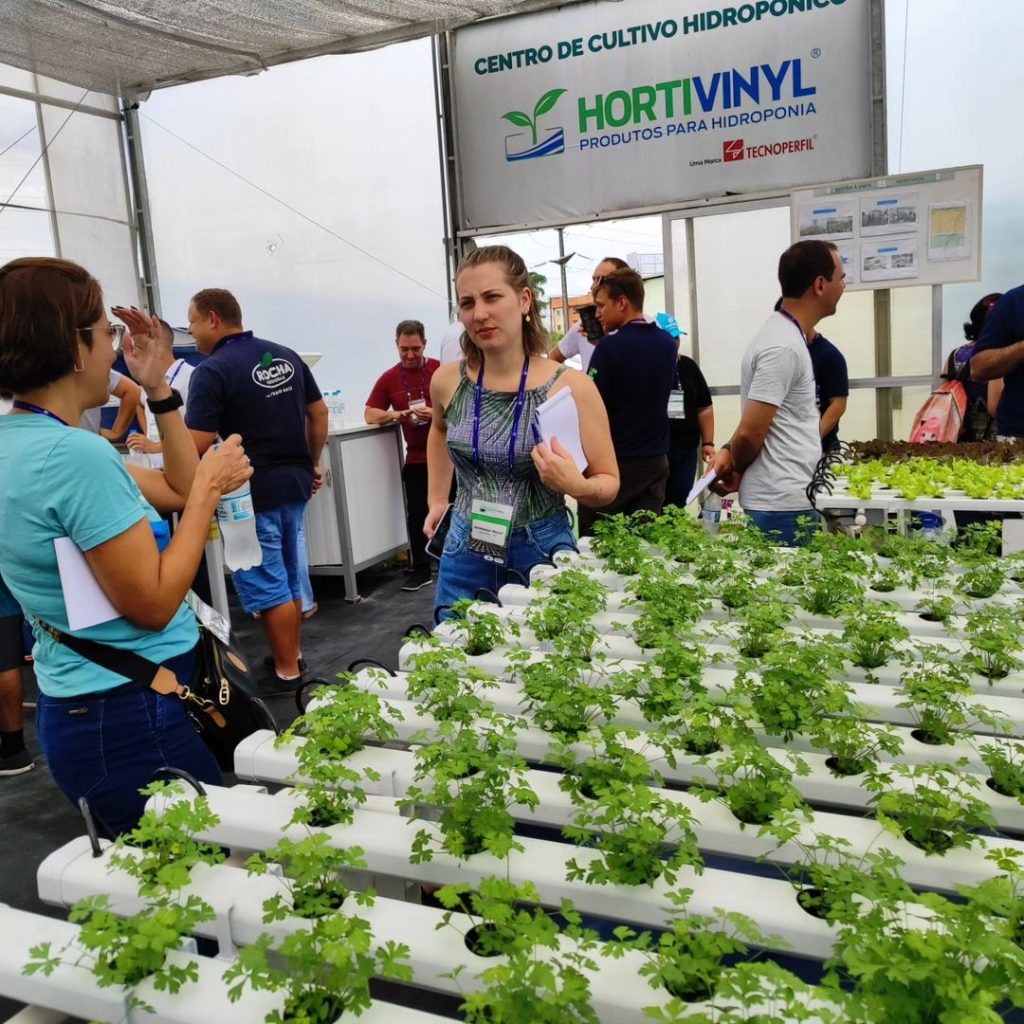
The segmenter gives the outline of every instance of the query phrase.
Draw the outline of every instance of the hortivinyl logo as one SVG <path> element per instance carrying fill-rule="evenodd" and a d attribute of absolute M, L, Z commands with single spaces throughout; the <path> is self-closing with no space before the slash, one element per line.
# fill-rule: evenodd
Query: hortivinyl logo
<path fill-rule="evenodd" d="M 516 126 L 529 129 L 531 134 L 515 133 L 505 137 L 505 157 L 507 162 L 515 162 L 559 154 L 565 151 L 564 128 L 558 127 L 539 129 L 539 121 L 542 116 L 551 112 L 560 98 L 568 90 L 557 88 L 544 93 L 534 106 L 532 116 L 524 111 L 515 110 L 507 112 L 501 116 Z"/>

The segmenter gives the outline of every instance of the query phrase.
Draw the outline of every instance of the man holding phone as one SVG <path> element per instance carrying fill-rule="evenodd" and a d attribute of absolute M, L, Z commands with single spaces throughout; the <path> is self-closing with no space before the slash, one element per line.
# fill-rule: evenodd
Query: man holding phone
<path fill-rule="evenodd" d="M 597 343 L 604 333 L 596 319 L 596 307 L 584 307 L 594 314 L 590 317 L 584 317 L 581 309 L 581 320 L 573 324 L 563 338 L 548 354 L 553 361 L 561 363 L 575 354 L 580 356 L 582 372 L 588 373 L 590 361 Z M 604 277 L 619 269 L 628 269 L 629 265 L 625 261 L 615 257 L 606 257 L 595 266 L 592 276 L 592 289 L 596 287 Z"/>
<path fill-rule="evenodd" d="M 401 424 L 407 447 L 403 476 L 411 560 L 408 580 L 402 589 L 409 592 L 419 590 L 431 583 L 431 570 L 425 551 L 426 540 L 421 527 L 428 513 L 426 447 L 432 411 L 430 405 L 430 380 L 440 364 L 438 360 L 425 357 L 425 326 L 418 320 L 404 320 L 397 325 L 395 342 L 400 360 L 380 376 L 367 400 L 364 415 L 365 423 L 372 425 Z"/>

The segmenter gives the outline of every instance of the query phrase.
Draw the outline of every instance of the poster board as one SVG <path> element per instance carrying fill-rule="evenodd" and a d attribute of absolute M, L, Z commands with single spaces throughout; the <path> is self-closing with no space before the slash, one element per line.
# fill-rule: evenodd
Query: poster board
<path fill-rule="evenodd" d="M 790 205 L 792 241 L 811 239 L 830 241 L 836 245 L 847 272 L 846 290 L 867 290 L 908 286 L 924 286 L 976 281 L 981 278 L 981 240 L 983 167 L 971 166 L 840 182 L 792 191 Z"/>

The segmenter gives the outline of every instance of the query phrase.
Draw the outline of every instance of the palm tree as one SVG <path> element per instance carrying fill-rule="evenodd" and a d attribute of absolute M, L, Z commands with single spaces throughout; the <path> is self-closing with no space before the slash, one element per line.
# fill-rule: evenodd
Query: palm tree
<path fill-rule="evenodd" d="M 547 311 L 548 302 L 545 297 L 545 287 L 547 283 L 547 277 L 539 272 L 531 270 L 528 274 L 528 280 L 529 286 L 533 292 L 540 315 L 544 317 Z"/>

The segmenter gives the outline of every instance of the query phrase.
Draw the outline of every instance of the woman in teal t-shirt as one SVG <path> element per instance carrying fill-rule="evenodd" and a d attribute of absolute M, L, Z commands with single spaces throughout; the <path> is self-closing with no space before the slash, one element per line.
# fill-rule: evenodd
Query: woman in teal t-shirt
<path fill-rule="evenodd" d="M 252 475 L 237 436 L 200 460 L 156 356 L 159 321 L 139 313 L 129 314 L 134 340 L 125 340 L 125 357 L 134 376 L 145 389 L 164 438 L 164 471 L 125 468 L 110 443 L 77 427 L 82 412 L 105 401 L 108 375 L 123 328 L 110 325 L 99 285 L 81 266 L 62 260 L 29 257 L 0 266 L 0 392 L 14 394 L 13 411 L 0 418 L 0 572 L 35 630 L 38 738 L 56 784 L 74 804 L 84 795 L 104 830 L 114 835 L 134 827 L 145 803 L 138 791 L 161 766 L 183 767 L 205 781 L 219 782 L 217 764 L 189 723 L 179 698 L 162 696 L 81 657 L 43 631 L 39 623 L 116 648 L 131 650 L 171 669 L 182 683 L 191 681 L 199 634 L 192 614 L 183 601 L 202 557 L 209 525 L 220 497 Z M 71 614 L 85 584 L 57 566 L 60 546 L 80 550 L 104 597 Z M 181 511 L 180 524 L 166 550 L 159 551 L 151 524 L 167 511 Z"/>

